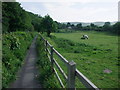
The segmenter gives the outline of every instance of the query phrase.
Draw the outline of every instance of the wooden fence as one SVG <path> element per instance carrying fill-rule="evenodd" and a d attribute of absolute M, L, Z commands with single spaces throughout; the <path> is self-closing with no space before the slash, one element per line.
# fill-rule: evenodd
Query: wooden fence
<path fill-rule="evenodd" d="M 99 90 L 98 87 L 97 87 L 89 80 L 76 68 L 76 63 L 74 61 L 70 61 L 70 62 L 63 57 L 58 51 L 54 49 L 52 45 L 46 40 L 41 36 L 43 35 L 40 35 L 42 39 L 44 42 L 45 47 L 46 47 L 45 51 L 46 51 L 50 54 L 47 55 L 52 65 L 53 69 L 60 84 L 62 88 L 66 88 L 65 87 L 61 79 L 58 74 L 57 70 L 55 69 L 53 64 L 57 65 L 56 66 L 63 76 L 67 83 L 67 88 L 70 88 L 75 89 L 75 78 L 77 77 L 82 83 L 86 88 L 91 89 Z M 53 56 L 53 54 L 56 54 L 65 64 L 68 70 L 68 73 L 67 76 L 60 66 Z M 49 46 L 50 49 L 48 49 Z"/>

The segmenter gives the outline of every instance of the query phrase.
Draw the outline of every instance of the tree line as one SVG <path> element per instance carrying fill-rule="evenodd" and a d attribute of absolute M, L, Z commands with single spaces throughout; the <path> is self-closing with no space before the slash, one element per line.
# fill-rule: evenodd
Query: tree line
<path fill-rule="evenodd" d="M 20 5 L 20 3 L 16 2 L 3 2 L 2 5 L 2 23 L 3 33 L 6 33 L 18 31 L 35 31 L 43 33 L 43 32 L 47 32 L 47 35 L 50 36 L 50 33 L 53 32 L 58 32 L 62 29 L 77 30 L 89 30 L 100 31 L 104 31 L 114 33 L 119 35 L 120 33 L 120 22 L 118 22 L 113 25 L 110 24 L 110 22 L 105 22 L 103 26 L 98 26 L 92 23 L 90 25 L 86 26 L 82 26 L 82 23 L 80 23 L 76 25 L 72 24 L 69 22 L 66 24 L 55 21 L 48 15 L 47 15 L 43 17 L 37 14 L 34 14 L 30 12 L 24 10 Z"/>
<path fill-rule="evenodd" d="M 47 15 L 43 17 L 37 14 L 34 14 L 30 12 L 24 10 L 20 5 L 20 3 L 16 2 L 3 2 L 2 5 L 2 32 L 5 33 L 13 32 L 18 31 L 27 31 L 25 32 L 32 31 L 36 31 L 40 32 L 44 33 L 42 32 L 47 32 L 47 35 L 50 36 L 50 34 L 53 30 L 54 32 L 56 28 L 57 30 L 56 26 L 56 22 L 54 21 L 53 20 L 49 15 Z"/>
<path fill-rule="evenodd" d="M 108 32 L 120 35 L 120 22 L 117 22 L 114 24 L 112 26 L 110 22 L 105 22 L 103 26 L 98 26 L 92 23 L 91 24 L 86 26 L 82 26 L 82 23 L 78 23 L 77 25 L 71 24 L 69 21 L 67 24 L 63 23 L 58 23 L 58 29 L 67 29 L 73 31 L 75 30 L 80 31 L 80 30 L 84 31 L 82 30 L 91 31 L 89 30 L 93 31 L 91 30 L 95 31 L 106 32 Z M 58 30 L 58 32 L 59 32 L 59 31 Z"/>

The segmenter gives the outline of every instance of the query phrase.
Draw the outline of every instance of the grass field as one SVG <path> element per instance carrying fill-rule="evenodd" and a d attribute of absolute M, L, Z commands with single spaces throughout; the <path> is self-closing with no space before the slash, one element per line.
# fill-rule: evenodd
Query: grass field
<path fill-rule="evenodd" d="M 118 62 L 120 57 L 118 55 L 118 36 L 110 35 L 102 32 L 88 31 L 81 31 L 83 32 L 67 33 L 52 33 L 52 36 L 56 36 L 52 38 L 50 38 L 46 37 L 49 42 L 68 60 L 73 60 L 77 65 L 76 67 L 89 79 L 98 87 L 101 88 L 118 88 L 118 83 L 120 83 L 120 81 L 118 78 L 118 72 L 119 74 L 118 67 L 120 66 Z M 79 39 L 85 34 L 89 35 L 89 39 L 83 40 L 84 39 Z M 65 71 L 66 72 L 67 72 L 66 69 L 62 63 L 63 62 L 58 61 Z M 79 85 L 77 81 L 75 86 L 80 87 L 84 87 L 80 85 Z"/>

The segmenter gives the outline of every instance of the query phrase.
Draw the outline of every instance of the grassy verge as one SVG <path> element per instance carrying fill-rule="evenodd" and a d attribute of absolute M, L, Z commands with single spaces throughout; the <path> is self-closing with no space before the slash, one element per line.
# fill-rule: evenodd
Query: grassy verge
<path fill-rule="evenodd" d="M 14 79 L 15 81 L 16 75 L 16 73 L 19 69 L 22 64 L 23 61 L 26 54 L 27 49 L 29 49 L 29 45 L 30 46 L 33 39 L 35 35 L 35 33 L 33 32 L 12 32 L 14 33 L 3 34 L 2 37 L 3 35 L 2 39 L 3 37 L 2 44 L 3 45 L 2 52 L 2 87 L 5 88 L 9 87 L 9 85 Z"/>
<path fill-rule="evenodd" d="M 45 48 L 44 44 L 40 37 L 38 37 L 36 45 L 37 45 L 37 49 L 38 57 L 37 65 L 39 69 L 39 80 L 42 85 L 43 88 L 60 88 L 58 81 L 56 79 L 55 74 L 56 73 L 52 72 L 51 64 L 49 60 L 46 55 Z"/>
<path fill-rule="evenodd" d="M 118 71 L 119 66 L 120 66 L 118 62 L 119 62 L 120 58 L 118 55 L 117 36 L 106 35 L 106 34 L 94 32 L 80 32 L 86 34 L 92 37 L 89 40 L 80 40 L 80 35 L 83 35 L 79 33 L 53 33 L 51 38 L 46 37 L 46 38 L 65 58 L 70 61 L 73 60 L 76 62 L 77 66 L 77 67 L 80 71 L 81 72 L 98 87 L 101 88 L 116 88 L 120 87 L 118 85 L 120 82 L 119 78 L 118 77 L 119 69 Z M 56 57 L 57 60 L 67 74 L 67 70 L 64 64 Z M 76 85 L 76 87 L 83 88 L 83 87 L 77 80 Z M 94 35 L 95 38 L 93 38 Z"/>

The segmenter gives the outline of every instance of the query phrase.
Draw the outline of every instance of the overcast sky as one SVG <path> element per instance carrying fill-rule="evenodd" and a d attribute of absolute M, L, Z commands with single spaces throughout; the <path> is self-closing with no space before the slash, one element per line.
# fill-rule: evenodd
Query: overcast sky
<path fill-rule="evenodd" d="M 19 2 L 20 2 L 22 7 L 26 10 L 42 16 L 46 16 L 44 15 L 49 14 L 55 21 L 62 22 L 88 22 L 105 21 L 117 21 L 118 19 L 118 1 L 120 0 L 15 0 Z"/>

